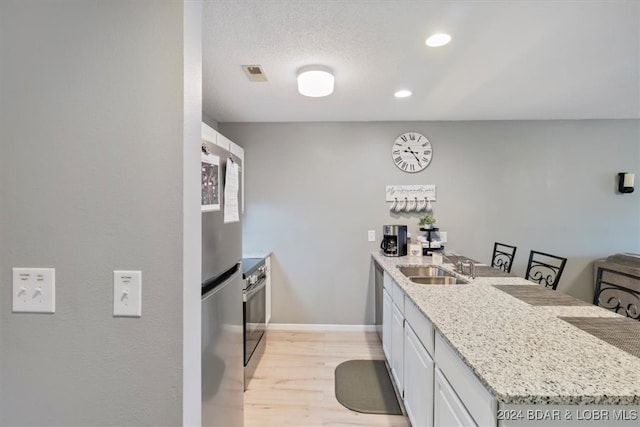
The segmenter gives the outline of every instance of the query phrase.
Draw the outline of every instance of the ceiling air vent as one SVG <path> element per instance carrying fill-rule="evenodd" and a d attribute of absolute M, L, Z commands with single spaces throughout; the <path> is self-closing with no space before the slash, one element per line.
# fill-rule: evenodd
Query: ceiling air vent
<path fill-rule="evenodd" d="M 250 81 L 257 82 L 263 82 L 267 81 L 266 75 L 260 65 L 243 65 L 242 67 L 244 70 Z"/>

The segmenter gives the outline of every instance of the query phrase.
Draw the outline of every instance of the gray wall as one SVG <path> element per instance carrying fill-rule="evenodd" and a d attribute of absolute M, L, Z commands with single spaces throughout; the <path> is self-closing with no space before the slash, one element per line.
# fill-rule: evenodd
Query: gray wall
<path fill-rule="evenodd" d="M 245 148 L 247 161 L 244 242 L 245 252 L 274 250 L 273 287 L 273 321 L 284 323 L 365 324 L 373 323 L 373 295 L 369 285 L 370 252 L 378 249 L 382 224 L 408 224 L 415 236 L 419 214 L 390 214 L 385 199 L 385 184 L 437 184 L 437 201 L 433 205 L 440 228 L 449 232 L 449 249 L 489 263 L 494 240 L 519 246 L 514 272 L 523 276 L 530 249 L 553 253 L 570 258 L 558 290 L 590 301 L 592 294 L 592 260 L 618 252 L 640 252 L 640 199 L 637 191 L 631 195 L 616 195 L 616 172 L 624 171 L 640 172 L 640 126 L 638 120 L 591 120 L 587 121 L 420 122 L 220 124 L 220 132 Z M 434 156 L 430 167 L 418 174 L 404 174 L 391 162 L 391 144 L 397 136 L 406 131 L 422 132 L 433 144 Z M 378 242 L 367 243 L 367 229 L 375 229 Z"/>
<path fill-rule="evenodd" d="M 212 128 L 216 130 L 218 130 L 219 125 L 217 121 L 216 121 L 204 112 L 202 112 L 202 122 L 203 122 Z"/>
<path fill-rule="evenodd" d="M 0 425 L 128 425 L 178 425 L 182 424 L 183 176 L 183 8 L 182 2 L 131 1 L 87 2 L 77 1 L 17 2 L 0 1 L 0 204 Z M 15 266 L 56 268 L 56 311 L 54 315 L 11 314 L 11 270 Z M 138 319 L 113 318 L 112 273 L 115 269 L 142 270 L 142 317 Z"/>

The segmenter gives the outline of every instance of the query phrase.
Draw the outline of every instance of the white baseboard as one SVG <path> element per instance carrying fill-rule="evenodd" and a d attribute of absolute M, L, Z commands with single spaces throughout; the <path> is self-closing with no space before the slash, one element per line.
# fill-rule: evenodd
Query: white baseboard
<path fill-rule="evenodd" d="M 306 331 L 352 331 L 373 332 L 377 331 L 376 325 L 351 325 L 329 324 L 295 324 L 275 323 L 271 323 L 266 327 L 270 330 L 277 330 Z"/>

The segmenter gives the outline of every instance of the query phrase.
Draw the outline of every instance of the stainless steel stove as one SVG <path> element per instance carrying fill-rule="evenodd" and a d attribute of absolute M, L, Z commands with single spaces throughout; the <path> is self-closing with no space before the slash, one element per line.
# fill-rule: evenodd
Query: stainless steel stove
<path fill-rule="evenodd" d="M 243 298 L 244 332 L 244 388 L 246 390 L 266 346 L 266 285 L 267 269 L 264 258 L 242 258 L 244 283 Z"/>

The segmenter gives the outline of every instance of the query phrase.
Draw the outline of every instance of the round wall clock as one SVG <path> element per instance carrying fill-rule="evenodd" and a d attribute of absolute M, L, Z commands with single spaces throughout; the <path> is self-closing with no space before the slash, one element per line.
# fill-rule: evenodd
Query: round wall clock
<path fill-rule="evenodd" d="M 425 136 L 419 133 L 413 132 L 408 132 L 399 136 L 392 145 L 392 157 L 394 162 L 397 167 L 406 172 L 413 173 L 418 172 L 426 168 L 432 160 L 432 149 L 431 144 Z"/>

